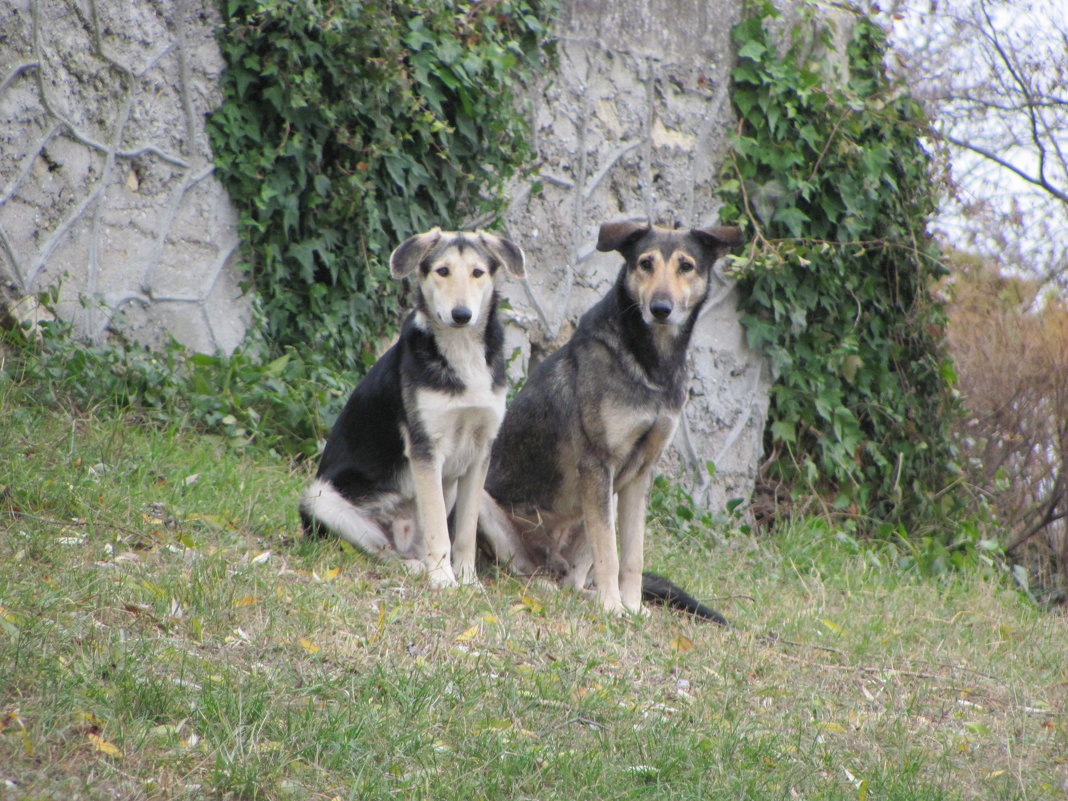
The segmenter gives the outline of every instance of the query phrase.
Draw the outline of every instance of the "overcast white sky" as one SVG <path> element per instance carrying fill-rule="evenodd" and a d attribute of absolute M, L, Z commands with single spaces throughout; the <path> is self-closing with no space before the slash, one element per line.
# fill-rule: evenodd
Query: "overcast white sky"
<path fill-rule="evenodd" d="M 1062 193 L 1068 189 L 1068 0 L 885 0 L 881 18 L 891 26 L 891 40 L 900 55 L 889 66 L 903 75 L 933 114 L 936 127 L 945 134 L 973 143 L 1035 178 L 1041 173 Z M 1001 259 L 1005 267 L 1032 273 L 1060 273 L 1062 287 L 1068 287 L 1068 204 L 992 161 L 960 147 L 951 147 L 951 173 L 958 192 L 948 200 L 934 227 L 953 245 Z M 1030 115 L 1024 97 L 1052 102 L 1033 103 Z"/>

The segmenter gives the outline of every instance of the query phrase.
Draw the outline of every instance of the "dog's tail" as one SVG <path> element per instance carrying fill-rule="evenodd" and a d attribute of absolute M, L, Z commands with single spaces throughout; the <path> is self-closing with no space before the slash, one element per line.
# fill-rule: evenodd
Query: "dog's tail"
<path fill-rule="evenodd" d="M 666 578 L 651 572 L 643 572 L 642 593 L 643 600 L 653 603 L 660 603 L 675 609 L 680 610 L 722 626 L 727 626 L 728 622 L 720 613 L 703 604 Z"/>

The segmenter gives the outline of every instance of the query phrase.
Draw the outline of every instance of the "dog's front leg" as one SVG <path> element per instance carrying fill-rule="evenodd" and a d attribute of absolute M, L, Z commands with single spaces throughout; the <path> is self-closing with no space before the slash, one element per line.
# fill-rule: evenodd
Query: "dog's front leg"
<path fill-rule="evenodd" d="M 423 541 L 422 560 L 427 569 L 431 586 L 437 588 L 453 586 L 457 584 L 450 559 L 450 542 L 448 529 L 447 510 L 442 487 L 442 465 L 432 460 L 411 459 L 411 473 L 414 487 L 418 527 Z"/>
<path fill-rule="evenodd" d="M 489 456 L 488 451 L 476 461 L 458 481 L 454 517 L 455 530 L 452 545 L 452 564 L 455 576 L 461 584 L 470 584 L 477 581 L 475 566 L 476 538 L 479 514 L 479 503 L 489 465 Z"/>
<path fill-rule="evenodd" d="M 618 516 L 620 561 L 619 584 L 622 605 L 633 612 L 646 612 L 641 604 L 642 578 L 644 558 L 644 539 L 648 493 L 650 488 L 652 473 L 648 470 L 641 473 L 618 491 Z"/>
<path fill-rule="evenodd" d="M 593 561 L 592 570 L 597 598 L 606 611 L 617 614 L 624 611 L 619 589 L 619 557 L 616 546 L 614 526 L 614 508 L 611 476 L 601 461 L 592 459 L 580 464 L 580 480 L 585 531 Z"/>

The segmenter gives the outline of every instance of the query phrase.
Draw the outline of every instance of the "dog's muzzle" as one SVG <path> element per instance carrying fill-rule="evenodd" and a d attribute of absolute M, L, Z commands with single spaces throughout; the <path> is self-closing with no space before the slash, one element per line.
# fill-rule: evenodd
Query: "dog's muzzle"
<path fill-rule="evenodd" d="M 659 322 L 664 322 L 668 320 L 673 310 L 673 305 L 669 300 L 663 299 L 654 299 L 649 306 L 649 310 L 654 319 Z"/>
<path fill-rule="evenodd" d="M 452 309 L 451 315 L 454 325 L 459 326 L 467 325 L 472 320 L 472 310 L 465 306 L 457 306 Z"/>

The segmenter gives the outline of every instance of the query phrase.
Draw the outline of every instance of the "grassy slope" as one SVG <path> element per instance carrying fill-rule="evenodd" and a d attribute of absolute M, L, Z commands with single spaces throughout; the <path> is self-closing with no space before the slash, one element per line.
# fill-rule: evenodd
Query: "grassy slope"
<path fill-rule="evenodd" d="M 696 624 L 655 608 L 647 619 L 606 620 L 579 596 L 491 574 L 481 587 L 434 593 L 396 569 L 334 545 L 300 541 L 294 502 L 305 475 L 273 457 L 186 430 L 145 426 L 133 415 L 101 411 L 87 415 L 33 406 L 34 390 L 0 377 L 0 799 L 390 799 L 805 799 L 1063 798 L 1068 771 L 1068 638 L 1063 617 L 1039 612 L 989 574 L 920 582 L 893 569 L 891 554 L 857 547 L 816 523 L 759 542 L 729 533 L 723 545 L 651 535 L 649 562 L 721 608 L 739 625 L 731 632 Z"/>

